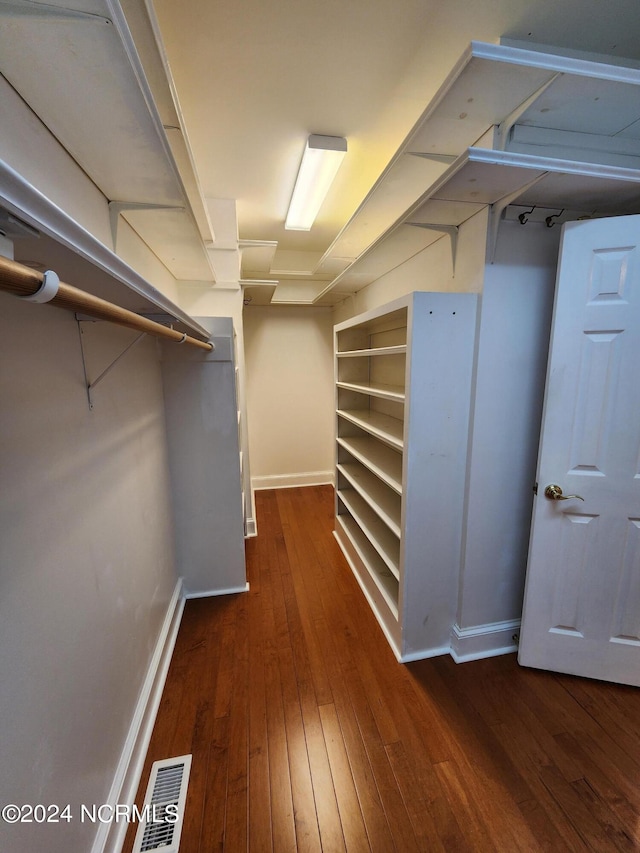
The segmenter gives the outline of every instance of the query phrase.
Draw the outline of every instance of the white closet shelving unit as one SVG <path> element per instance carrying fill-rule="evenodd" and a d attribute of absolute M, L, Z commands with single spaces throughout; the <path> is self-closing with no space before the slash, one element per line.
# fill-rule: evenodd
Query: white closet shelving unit
<path fill-rule="evenodd" d="M 243 527 L 246 535 L 247 514 L 246 511 L 246 498 L 244 478 L 244 459 L 243 440 L 244 424 L 242 419 L 240 377 L 237 334 L 234 327 L 233 336 L 234 368 L 234 381 L 236 412 L 238 442 L 239 452 L 239 463 L 241 490 L 243 517 Z"/>
<path fill-rule="evenodd" d="M 250 474 L 248 462 L 248 439 L 243 408 L 243 386 L 241 362 L 237 333 L 234 328 L 233 341 L 235 372 L 235 394 L 239 453 L 244 535 L 247 537 L 256 535 L 255 522 L 255 513 L 253 512 Z"/>
<path fill-rule="evenodd" d="M 422 300 L 439 296 L 415 293 L 406 307 L 397 302 L 336 327 L 338 489 L 336 535 L 385 632 L 402 661 L 450 651 L 463 658 L 507 651 L 517 628 L 514 606 L 473 608 L 468 603 L 489 578 L 512 595 L 525 566 L 518 555 L 522 538 L 507 556 L 495 542 L 483 553 L 472 551 L 497 528 L 506 543 L 529 533 L 522 528 L 530 492 L 485 513 L 485 493 L 482 440 L 494 441 L 487 421 L 476 421 L 472 455 L 462 440 L 468 425 L 468 405 L 485 414 L 489 404 L 469 385 L 475 327 L 458 336 L 458 323 L 448 329 L 422 310 Z M 508 257 L 504 242 L 512 227 L 559 227 L 561 222 L 640 212 L 640 67 L 628 68 L 612 57 L 558 56 L 550 49 L 472 42 L 375 187 L 323 259 L 352 259 L 316 298 L 316 303 L 358 292 L 374 282 L 381 282 L 380 291 L 429 287 L 427 264 L 401 267 L 443 237 L 450 243 L 452 279 L 447 286 L 468 286 L 465 276 L 476 249 L 474 227 L 487 231 L 484 270 L 478 257 L 476 282 L 488 277 L 496 286 L 497 276 L 487 275 L 496 256 Z M 522 431 L 522 453 L 499 469 L 499 477 L 524 477 L 530 468 L 529 434 Z M 464 532 L 466 554 L 462 565 L 460 544 L 464 514 L 463 497 L 465 475 L 472 486 L 466 508 L 473 523 Z M 486 379 L 491 368 L 486 361 L 476 365 L 479 394 L 496 385 Z M 386 319 L 398 330 L 404 321 L 408 333 L 376 338 Z M 483 328 L 490 328 L 497 301 L 483 305 Z M 450 388 L 455 388 L 460 409 L 446 417 Z M 532 392 L 525 402 L 533 413 L 537 404 Z M 400 529 L 397 533 L 397 495 L 400 499 Z M 442 294 L 443 300 L 469 297 Z M 404 384 L 399 363 L 405 358 Z M 486 210 L 486 220 L 471 220 Z M 481 334 L 477 346 L 489 346 Z"/>
<path fill-rule="evenodd" d="M 336 537 L 399 660 L 416 659 L 448 650 L 450 628 L 455 607 L 460 554 L 477 306 L 476 295 L 417 292 L 335 326 L 336 444 Z"/>

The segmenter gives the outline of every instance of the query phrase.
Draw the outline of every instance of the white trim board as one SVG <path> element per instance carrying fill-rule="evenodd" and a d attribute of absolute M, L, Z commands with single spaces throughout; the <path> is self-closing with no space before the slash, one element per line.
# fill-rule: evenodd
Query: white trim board
<path fill-rule="evenodd" d="M 270 475 L 259 477 L 252 477 L 252 490 L 260 490 L 284 488 L 293 488 L 318 485 L 334 485 L 334 474 L 333 470 L 324 471 L 306 472 L 292 474 Z"/>
<path fill-rule="evenodd" d="M 399 662 L 404 664 L 432 658 L 442 656 L 450 652 L 450 648 L 448 647 L 438 647 L 407 653 L 399 657 Z"/>
<path fill-rule="evenodd" d="M 245 538 L 251 538 L 257 536 L 257 523 L 255 517 L 247 517 L 245 520 Z"/>
<path fill-rule="evenodd" d="M 468 628 L 460 628 L 456 623 L 451 630 L 451 655 L 457 664 L 458 663 L 511 653 L 517 651 L 517 643 L 514 639 L 514 635 L 519 635 L 521 619 L 517 619 L 475 626 Z"/>
<path fill-rule="evenodd" d="M 185 598 L 187 600 L 233 594 L 248 592 L 250 587 L 248 581 L 245 585 L 232 588 L 193 592 L 185 592 Z"/>
<path fill-rule="evenodd" d="M 183 581 L 181 577 L 176 584 L 148 669 L 116 771 L 106 802 L 112 806 L 134 802 L 165 683 L 184 609 Z M 121 849 L 128 826 L 127 821 L 117 821 L 110 823 L 100 823 L 94 841 L 91 853 L 117 853 Z"/>

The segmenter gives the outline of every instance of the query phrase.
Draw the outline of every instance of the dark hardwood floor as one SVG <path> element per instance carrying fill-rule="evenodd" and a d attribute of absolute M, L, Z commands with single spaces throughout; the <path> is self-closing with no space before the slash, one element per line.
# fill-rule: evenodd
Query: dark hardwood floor
<path fill-rule="evenodd" d="M 398 665 L 333 537 L 333 491 L 329 486 L 256 493 L 259 536 L 247 542 L 249 594 L 194 600 L 187 604 L 140 786 L 140 804 L 152 761 L 192 752 L 193 761 L 180 853 L 260 851 L 375 851 L 640 851 L 640 690 L 518 667 L 514 654 L 460 665 L 447 656 L 408 665 Z M 124 850 L 130 852 L 134 831 L 130 831 Z"/>

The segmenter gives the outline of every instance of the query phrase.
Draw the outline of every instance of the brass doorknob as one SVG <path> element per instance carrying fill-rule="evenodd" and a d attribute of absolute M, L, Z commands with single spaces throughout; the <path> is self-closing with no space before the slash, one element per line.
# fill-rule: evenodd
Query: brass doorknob
<path fill-rule="evenodd" d="M 584 501 L 584 498 L 576 494 L 570 495 L 563 495 L 561 486 L 550 484 L 545 487 L 544 493 L 545 497 L 551 500 L 563 500 L 578 499 Z"/>

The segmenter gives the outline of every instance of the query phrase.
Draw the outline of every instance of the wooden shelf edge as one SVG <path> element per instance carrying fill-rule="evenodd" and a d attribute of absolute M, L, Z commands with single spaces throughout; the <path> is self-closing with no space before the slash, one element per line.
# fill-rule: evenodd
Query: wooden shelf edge
<path fill-rule="evenodd" d="M 393 386 L 373 385 L 365 385 L 360 383 L 356 383 L 337 381 L 336 386 L 343 389 L 396 402 L 405 402 L 405 394 L 404 390 L 400 391 Z"/>
<path fill-rule="evenodd" d="M 375 438 L 382 441 L 396 450 L 403 451 L 404 447 L 404 441 L 397 438 L 392 434 L 366 420 L 350 414 L 348 410 L 337 409 L 336 411 L 337 415 L 353 424 Z"/>
<path fill-rule="evenodd" d="M 393 346 L 375 348 L 369 348 L 360 350 L 338 351 L 336 353 L 336 358 L 349 358 L 390 355 L 401 354 L 406 354 L 407 350 L 407 345 L 395 345 Z"/>
<path fill-rule="evenodd" d="M 390 597 L 388 592 L 380 582 L 375 573 L 369 570 L 367 564 L 360 551 L 359 547 L 350 534 L 341 517 L 337 515 L 335 535 L 371 606 L 379 622 L 389 629 L 393 627 L 399 627 L 398 618 L 398 606 Z M 371 581 L 379 595 L 374 596 L 366 583 L 367 579 Z M 399 644 L 395 637 L 392 644 L 399 658 Z M 382 611 L 381 604 L 383 604 L 387 612 Z M 388 624 L 390 618 L 393 625 Z M 367 574 L 363 578 L 363 573 Z"/>
<path fill-rule="evenodd" d="M 397 479 L 394 475 L 385 470 L 383 466 L 367 455 L 352 444 L 350 437 L 346 436 L 343 437 L 339 436 L 336 439 L 337 444 L 349 453 L 350 455 L 364 466 L 397 494 L 402 497 L 402 481 Z M 384 448 L 386 449 L 390 446 L 384 442 Z M 392 453 L 398 452 L 390 448 Z M 371 436 L 376 441 L 375 437 Z"/>
<path fill-rule="evenodd" d="M 400 523 L 390 516 L 368 491 L 352 476 L 350 472 L 341 462 L 336 467 L 337 471 L 343 475 L 351 485 L 356 492 L 365 500 L 368 505 L 393 534 L 400 540 L 401 534 Z M 386 486 L 383 481 L 378 478 L 380 483 Z M 369 472 L 372 476 L 377 477 L 373 472 Z"/>
<path fill-rule="evenodd" d="M 358 508 L 354 506 L 349 496 L 345 497 L 345 491 L 338 490 L 337 494 L 344 504 L 348 511 L 350 516 L 362 531 L 365 538 L 393 576 L 399 583 L 399 568 L 389 556 L 384 553 L 383 543 L 378 545 L 378 539 L 368 527 L 366 520 L 359 518 Z M 359 498 L 369 507 L 365 500 L 356 492 Z M 371 512 L 375 514 L 371 508 Z"/>

